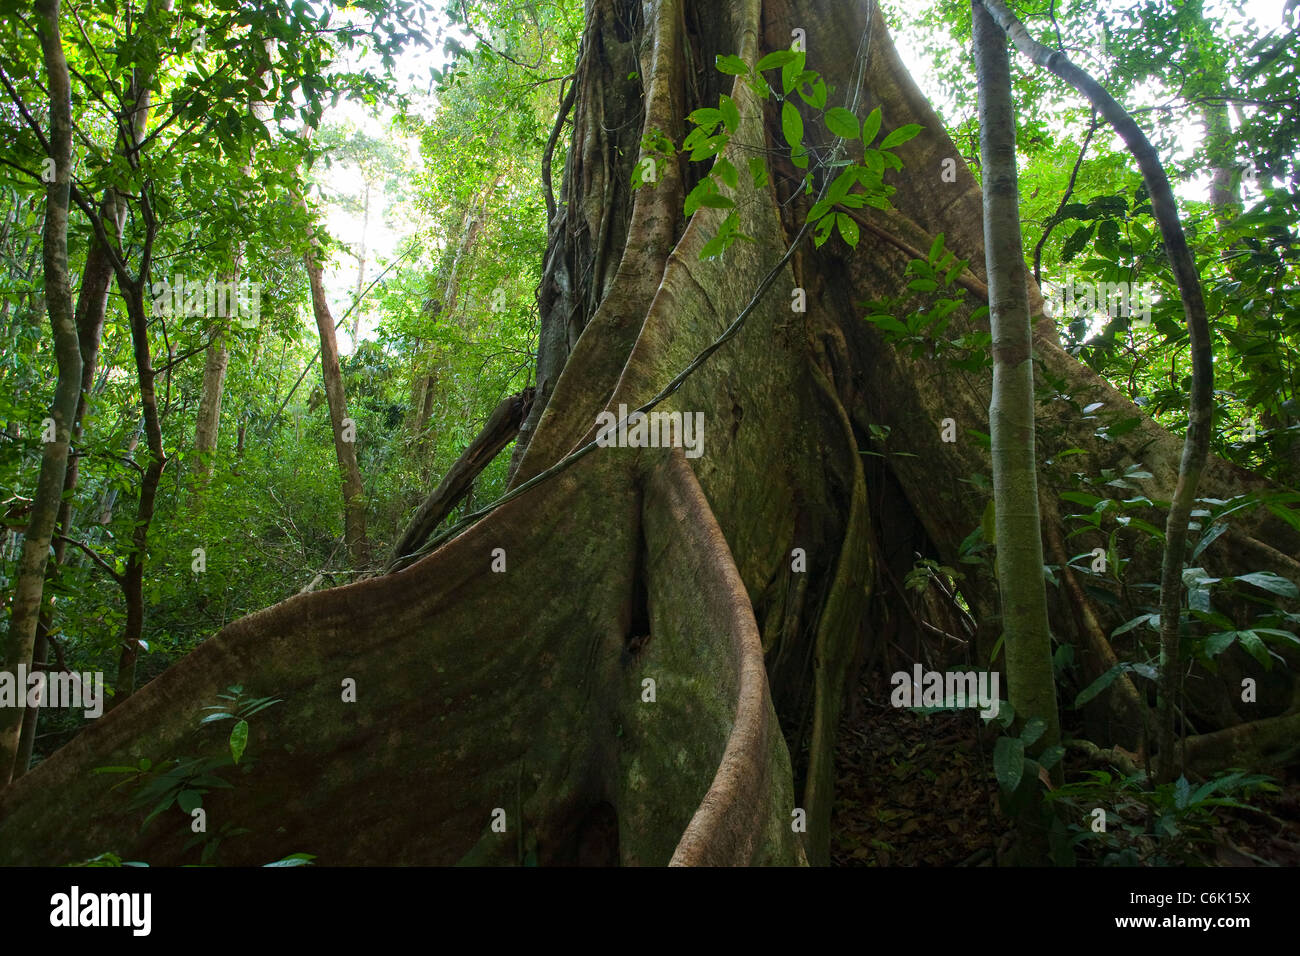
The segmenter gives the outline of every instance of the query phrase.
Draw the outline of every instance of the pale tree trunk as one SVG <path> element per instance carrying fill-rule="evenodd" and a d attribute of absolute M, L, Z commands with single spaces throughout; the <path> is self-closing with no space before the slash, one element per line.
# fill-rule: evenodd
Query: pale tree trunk
<path fill-rule="evenodd" d="M 196 472 L 197 484 L 201 489 L 211 476 L 218 444 L 221 409 L 225 380 L 230 358 L 226 337 L 228 316 L 224 316 L 206 350 L 204 375 L 196 422 L 195 447 L 198 457 Z M 235 247 L 231 269 L 221 280 L 234 288 L 238 282 L 243 248 L 242 244 Z M 270 115 L 270 104 L 264 101 L 253 101 L 250 105 L 250 113 L 255 119 L 264 120 Z M 240 170 L 247 177 L 252 177 L 255 153 L 250 149 L 249 163 Z M 265 41 L 265 48 L 271 59 L 275 54 L 275 40 Z M 254 74 L 254 81 L 260 81 L 267 68 L 263 67 Z"/>
<path fill-rule="evenodd" d="M 367 179 L 364 185 L 363 208 L 363 220 L 361 229 L 360 244 L 358 255 L 358 268 L 355 295 L 356 306 L 351 331 L 352 346 L 355 352 L 359 344 L 360 325 L 362 316 L 360 305 L 360 301 L 363 294 L 367 260 L 367 246 L 366 242 L 370 209 L 371 182 Z"/>
<path fill-rule="evenodd" d="M 972 0 L 974 47 L 978 79 L 985 247 L 993 363 L 992 402 L 989 410 L 997 563 L 1009 696 L 1018 724 L 1036 716 L 1047 724 L 1033 752 L 1059 744 L 1060 734 L 1044 573 L 1044 561 L 1038 500 L 1031 320 L 1026 289 L 1027 280 L 1020 224 L 1013 99 L 1006 37 L 979 0 Z M 1053 771 L 1058 784 L 1061 780 L 1059 763 Z"/>
<path fill-rule="evenodd" d="M 212 472 L 218 439 L 222 397 L 225 377 L 229 362 L 229 352 L 226 344 L 224 328 L 216 333 L 206 349 L 206 359 L 195 432 L 195 450 L 198 454 L 197 473 L 200 481 L 206 480 Z"/>
<path fill-rule="evenodd" d="M 894 348 L 863 321 L 857 303 L 898 295 L 908 262 L 942 231 L 947 247 L 972 263 L 968 287 L 983 287 L 981 193 L 934 112 L 904 70 L 880 16 L 864 3 L 591 0 L 575 85 L 573 132 L 542 290 L 542 360 L 558 372 L 515 473 L 511 498 L 440 542 L 407 569 L 292 599 L 231 624 L 0 795 L 0 864 L 65 862 L 113 850 L 156 865 L 190 861 L 188 819 L 175 812 L 146 831 L 93 767 L 189 752 L 193 739 L 201 708 L 231 683 L 284 701 L 254 717 L 248 752 L 257 758 L 235 788 L 204 795 L 207 812 L 253 831 L 222 846 L 223 863 L 261 863 L 304 849 L 331 863 L 820 863 L 827 860 L 835 732 L 853 659 L 897 600 L 887 583 L 898 541 L 965 573 L 960 593 L 981 626 L 974 650 L 982 668 L 996 638 L 997 586 L 985 569 L 960 563 L 961 545 L 988 505 L 969 477 L 991 474 L 989 451 L 965 431 L 987 431 L 992 381 L 987 372 L 954 370 L 945 357 Z M 857 249 L 835 240 L 785 256 L 812 203 L 784 148 L 777 106 L 712 68 L 717 55 L 757 56 L 789 46 L 795 28 L 807 36 L 808 62 L 836 91 L 829 106 L 847 103 L 869 32 L 859 118 L 879 105 L 888 131 L 914 121 L 925 131 L 900 147 L 894 213 L 865 210 Z M 1068 485 L 1071 473 L 1141 461 L 1154 475 L 1144 492 L 1171 499 L 1182 444 L 1061 348 L 1034 283 L 1028 285 L 1037 367 L 1077 397 L 1141 419 L 1133 431 L 1109 443 L 1055 402 L 1039 406 L 1038 454 L 1044 502 Z M 656 186 L 631 190 L 641 137 L 657 131 L 681 143 L 691 110 L 716 106 L 721 92 L 733 97 L 742 119 L 725 153 L 741 172 L 738 241 L 718 261 L 698 258 L 728 212 L 704 207 L 684 222 L 681 205 L 701 166 L 665 161 Z M 1280 667 L 1262 679 L 1258 706 L 1227 692 L 1242 660 L 1226 651 L 1221 675 L 1204 675 L 1187 706 L 1205 730 L 1248 728 L 1262 760 L 1284 749 L 1296 726 L 1292 685 Z M 645 404 L 746 311 L 745 324 L 654 409 L 704 415 L 702 454 L 688 459 L 681 448 L 600 448 L 593 444 L 599 412 Z M 1300 535 L 1269 515 L 1246 515 L 1204 555 L 1208 571 L 1268 567 L 1300 581 Z M 1048 594 L 1053 629 L 1095 677 L 1120 612 L 1080 592 L 1101 640 L 1062 591 Z M 1265 481 L 1211 458 L 1201 493 L 1221 497 L 1269 487 Z M 1086 711 L 1101 743 L 1126 743 L 1140 728 L 1101 697 Z M 863 465 L 872 425 L 889 429 L 888 456 Z M 1225 738 L 1209 734 L 1187 741 L 1211 763 Z M 770 178 L 757 190 L 744 178 L 750 156 L 761 158 Z M 966 313 L 948 334 L 988 331 Z M 1134 553 L 1137 573 L 1154 572 L 1159 557 Z M 942 419 L 954 418 L 961 440 L 944 441 Z M 807 313 L 791 310 L 794 289 L 806 291 Z M 355 680 L 356 704 L 331 696 Z"/>
<path fill-rule="evenodd" d="M 340 366 L 335 324 L 327 302 L 321 267 L 317 258 L 318 241 L 312 238 L 312 245 L 304 258 L 310 282 L 312 305 L 321 343 L 321 364 L 337 459 L 341 475 L 344 501 L 345 539 L 351 565 L 359 571 L 369 563 L 369 551 L 366 534 L 364 487 L 357 462 L 355 438 L 356 424 L 349 418 Z"/>
<path fill-rule="evenodd" d="M 59 512 L 82 373 L 82 363 L 72 302 L 68 265 L 67 233 L 71 183 L 71 101 L 69 73 L 61 42 L 58 0 L 37 0 L 37 22 L 49 96 L 49 157 L 54 162 L 53 179 L 48 185 L 43 236 L 44 293 L 53 335 L 54 351 L 58 370 L 53 404 L 50 410 L 53 434 L 45 434 L 40 472 L 16 577 L 5 654 L 5 668 L 12 674 L 31 665 L 51 540 Z M 0 707 L 0 787 L 9 782 L 15 767 L 23 715 L 21 707 Z M 42 422 L 42 433 L 50 426 Z"/>

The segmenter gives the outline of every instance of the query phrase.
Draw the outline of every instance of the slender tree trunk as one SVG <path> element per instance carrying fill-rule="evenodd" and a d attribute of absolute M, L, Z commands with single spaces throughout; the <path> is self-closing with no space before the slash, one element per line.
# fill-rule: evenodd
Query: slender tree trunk
<path fill-rule="evenodd" d="M 1214 411 L 1213 356 L 1207 315 L 1197 268 L 1180 223 L 1176 200 L 1157 151 L 1129 113 L 1089 75 L 1060 54 L 1038 44 L 1000 0 L 980 0 L 1019 49 L 1034 62 L 1065 80 L 1082 93 L 1113 127 L 1133 155 L 1142 177 L 1184 307 L 1192 355 L 1192 386 L 1188 412 L 1188 426 L 1165 527 L 1165 547 L 1160 576 L 1160 720 L 1157 732 L 1158 777 L 1170 782 L 1178 773 L 1174 718 L 1182 688 L 1184 666 L 1181 657 L 1182 594 L 1188 528 L 1198 485 L 1208 463 L 1210 430 Z"/>
<path fill-rule="evenodd" d="M 350 333 L 354 352 L 359 345 L 359 337 L 362 314 L 360 307 L 360 301 L 363 294 L 367 260 L 367 236 L 370 206 L 371 182 L 367 179 L 364 184 L 363 207 L 363 219 L 359 244 L 357 281 L 355 293 L 356 305 L 354 309 L 354 316 Z"/>
<path fill-rule="evenodd" d="M 141 279 L 132 283 L 123 282 L 119 275 L 119 288 L 124 298 L 130 323 L 143 413 L 144 431 L 148 454 L 148 460 L 141 483 L 130 547 L 121 581 L 126 607 L 126 617 L 120 653 L 113 706 L 118 706 L 135 692 L 136 667 L 144 631 L 145 615 L 143 586 L 148 557 L 148 535 L 155 512 L 158 490 L 167 461 L 164 451 L 155 385 L 156 375 L 152 363 L 144 301 L 147 263 L 143 263 Z"/>
<path fill-rule="evenodd" d="M 58 0 L 37 0 L 36 13 L 50 105 L 49 142 L 55 177 L 48 185 L 43 240 L 44 287 L 58 370 L 54 401 L 49 412 L 53 430 L 44 444 L 39 477 L 16 579 L 4 663 L 10 674 L 31 664 L 50 546 L 60 507 L 81 380 L 82 363 L 73 308 L 68 267 L 67 232 L 71 182 L 71 107 L 69 74 L 61 42 Z M 10 781 L 16 763 L 23 711 L 20 707 L 0 708 L 0 787 Z"/>
<path fill-rule="evenodd" d="M 229 362 L 229 353 L 226 343 L 226 335 L 224 329 L 216 333 L 206 350 L 206 360 L 196 424 L 195 441 L 195 450 L 198 454 L 197 479 L 201 484 L 211 476 L 218 441 L 220 417 L 224 382 Z"/>
<path fill-rule="evenodd" d="M 1015 140 L 1015 120 L 1006 37 L 979 0 L 971 0 L 979 98 L 985 252 L 992 336 L 993 390 L 989 413 L 995 510 L 997 566 L 1010 701 L 1018 723 L 1036 717 L 1047 723 L 1036 749 L 1059 744 L 1060 734 L 1045 583 L 1038 495 L 1031 321 L 1020 222 Z M 1059 763 L 1053 775 L 1061 780 Z"/>
<path fill-rule="evenodd" d="M 350 561 L 354 569 L 362 569 L 369 563 L 369 552 L 366 535 L 364 487 L 357 462 L 355 441 L 356 425 L 349 417 L 340 367 L 335 324 L 329 308 L 323 283 L 322 269 L 316 256 L 316 246 L 314 238 L 312 248 L 304 255 L 311 288 L 312 305 L 321 343 L 321 364 L 333 432 L 336 455 L 343 481 L 345 537 Z"/>

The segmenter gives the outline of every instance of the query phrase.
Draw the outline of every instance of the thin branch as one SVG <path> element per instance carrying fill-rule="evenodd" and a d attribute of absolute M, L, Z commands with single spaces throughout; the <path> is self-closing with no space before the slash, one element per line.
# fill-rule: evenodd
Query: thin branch
<path fill-rule="evenodd" d="M 1091 140 L 1099 125 L 1095 108 L 1094 108 L 1088 130 L 1075 162 L 1066 188 L 1056 210 L 1044 225 L 1043 233 L 1034 248 L 1034 272 L 1035 282 L 1041 285 L 1041 258 L 1043 246 L 1056 226 L 1062 221 L 1062 212 L 1072 196 L 1077 177 Z"/>
<path fill-rule="evenodd" d="M 56 534 L 57 538 L 79 549 L 89 557 L 120 586 L 124 583 L 124 576 L 119 573 L 96 551 L 77 539 L 61 534 Z"/>

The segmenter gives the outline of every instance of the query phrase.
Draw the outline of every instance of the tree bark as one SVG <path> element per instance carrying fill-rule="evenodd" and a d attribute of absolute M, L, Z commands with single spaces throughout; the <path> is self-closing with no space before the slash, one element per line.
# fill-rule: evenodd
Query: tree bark
<path fill-rule="evenodd" d="M 336 456 L 341 474 L 344 503 L 345 537 L 350 563 L 354 569 L 360 570 L 370 562 L 366 533 L 364 487 L 357 462 L 355 440 L 355 424 L 349 419 L 340 366 L 335 324 L 327 302 L 321 267 L 316 257 L 316 241 L 313 237 L 311 248 L 304 257 L 310 283 L 312 306 L 321 343 L 321 364 L 333 433 Z"/>
<path fill-rule="evenodd" d="M 206 348 L 206 360 L 196 424 L 195 445 L 198 461 L 196 468 L 200 483 L 211 476 L 217 446 L 224 381 L 229 362 L 229 353 L 226 343 L 224 330 L 219 330 Z"/>
<path fill-rule="evenodd" d="M 128 312 L 139 387 L 148 460 L 143 472 L 129 551 L 120 582 L 126 605 L 126 617 L 119 658 L 117 678 L 112 706 L 117 707 L 135 692 L 136 667 L 143 640 L 145 617 L 144 594 L 144 573 L 148 557 L 148 535 L 156 508 L 158 490 L 167 461 L 164 449 L 155 387 L 156 377 L 152 362 L 144 300 L 149 266 L 147 253 L 142 258 L 140 279 L 132 282 L 119 273 L 118 284 Z M 146 213 L 149 229 L 153 228 L 152 217 Z"/>
<path fill-rule="evenodd" d="M 71 184 L 71 101 L 69 73 L 61 41 L 58 0 L 38 0 L 35 8 L 49 97 L 49 156 L 54 162 L 54 179 L 48 184 L 43 238 L 44 287 L 58 373 L 50 414 L 54 431 L 43 444 L 41 467 L 14 586 L 9 631 L 5 647 L 5 666 L 11 674 L 31 665 L 50 546 L 60 507 L 82 374 L 82 363 L 73 308 L 68 267 L 67 231 Z M 0 707 L 0 787 L 9 782 L 15 770 L 23 713 L 22 707 Z"/>
<path fill-rule="evenodd" d="M 1038 498 L 1031 324 L 1020 223 L 1015 134 L 1010 70 L 1005 36 L 979 0 L 972 0 L 973 31 L 979 95 L 984 234 L 993 363 L 992 403 L 989 410 L 997 563 L 1009 696 L 1018 723 L 1037 716 L 1047 724 L 1034 751 L 1059 744 L 1060 734 L 1045 584 Z M 1062 781 L 1059 763 L 1053 773 L 1058 784 Z"/>

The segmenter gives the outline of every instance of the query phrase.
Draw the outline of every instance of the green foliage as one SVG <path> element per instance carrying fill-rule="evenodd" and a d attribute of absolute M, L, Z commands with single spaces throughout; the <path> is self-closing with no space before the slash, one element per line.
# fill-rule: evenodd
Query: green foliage
<path fill-rule="evenodd" d="M 911 259 L 904 270 L 908 281 L 905 291 L 896 296 L 866 303 L 865 319 L 896 347 L 906 348 L 915 359 L 924 356 L 943 356 L 957 370 L 975 372 L 991 366 L 991 336 L 974 324 L 988 313 L 988 306 L 980 306 L 971 313 L 969 324 L 964 323 L 958 335 L 949 338 L 948 329 L 967 307 L 967 290 L 956 283 L 970 263 L 944 248 L 944 234 L 935 237 L 925 259 Z M 897 318 L 895 314 L 909 305 L 913 306 L 903 319 Z"/>
<path fill-rule="evenodd" d="M 1224 808 L 1259 813 L 1247 801 L 1258 795 L 1277 792 L 1279 788 L 1269 776 L 1228 770 L 1198 785 L 1183 778 L 1151 788 L 1143 777 L 1118 775 L 1094 769 L 1083 774 L 1081 778 L 1045 794 L 1045 802 L 1057 813 L 1052 861 L 1063 866 L 1086 861 L 1108 866 L 1169 865 L 1201 865 L 1214 862 L 1215 830 L 1223 824 L 1218 812 Z M 1105 813 L 1105 829 L 1094 823 L 1097 808 Z"/>
<path fill-rule="evenodd" d="M 221 702 L 201 709 L 214 712 L 203 717 L 197 724 L 197 729 L 227 719 L 237 720 L 227 740 L 227 750 L 215 756 L 179 757 L 157 761 L 142 757 L 136 766 L 100 766 L 91 771 L 96 774 L 121 774 L 125 777 L 110 789 L 131 788 L 126 807 L 131 812 L 147 812 L 141 825 L 141 833 L 155 820 L 175 806 L 186 819 L 181 832 L 191 833 L 190 822 L 203 805 L 203 797 L 214 790 L 235 787 L 220 774 L 238 765 L 247 748 L 249 737 L 249 718 L 282 701 L 278 698 L 247 696 L 242 685 L 233 685 L 217 696 Z M 185 851 L 201 845 L 200 864 L 214 863 L 223 841 L 252 831 L 226 820 L 215 833 L 208 833 L 205 826 L 186 841 Z M 308 863 L 312 856 L 296 855 L 273 865 L 294 866 Z M 103 861 L 118 859 L 111 854 L 102 854 L 93 865 L 147 865 Z"/>

